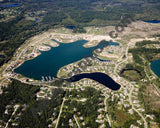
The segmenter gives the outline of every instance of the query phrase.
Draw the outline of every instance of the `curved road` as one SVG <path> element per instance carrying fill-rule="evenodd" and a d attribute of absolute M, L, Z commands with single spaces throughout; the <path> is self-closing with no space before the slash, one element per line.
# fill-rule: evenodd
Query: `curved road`
<path fill-rule="evenodd" d="M 132 103 L 132 98 L 131 100 L 132 94 L 132 93 L 134 89 L 133 85 L 130 84 L 131 88 L 132 87 L 129 94 L 129 101 L 132 106 L 132 108 L 135 112 L 139 113 L 138 114 L 142 119 L 144 123 L 144 128 L 147 128 L 147 123 L 145 119 L 142 114 L 138 112 L 139 111 L 135 109 L 133 104 Z"/>

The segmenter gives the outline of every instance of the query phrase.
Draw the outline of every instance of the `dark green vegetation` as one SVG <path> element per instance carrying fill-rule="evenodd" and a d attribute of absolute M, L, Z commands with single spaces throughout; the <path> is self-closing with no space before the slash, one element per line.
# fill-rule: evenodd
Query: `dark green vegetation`
<path fill-rule="evenodd" d="M 158 95 L 153 85 L 153 83 L 146 81 L 148 82 L 145 82 L 141 83 L 141 86 L 139 95 L 139 99 L 141 99 L 141 103 L 144 105 L 146 114 L 152 115 L 154 116 L 154 120 L 157 124 L 159 128 L 160 126 L 160 121 L 159 123 L 160 116 L 159 118 L 160 112 L 160 103 L 158 102 L 160 98 L 159 93 Z M 157 81 L 159 86 L 160 81 L 158 80 Z"/>
<path fill-rule="evenodd" d="M 105 97 L 101 95 L 101 91 L 99 91 L 91 87 L 86 87 L 85 90 L 77 90 L 75 89 L 71 91 L 66 91 L 66 93 L 65 98 L 67 99 L 64 104 L 63 111 L 60 118 L 59 127 L 61 127 L 68 128 L 69 120 L 69 119 L 74 120 L 74 118 L 73 116 L 77 117 L 77 121 L 78 120 L 81 127 L 86 127 L 97 128 L 99 125 L 100 124 L 96 122 L 97 118 L 97 117 L 99 114 L 98 109 L 100 108 L 104 108 L 104 103 L 103 105 L 104 98 Z M 84 100 L 81 101 L 81 99 L 86 99 L 86 101 Z M 83 119 L 80 119 L 80 117 L 83 117 Z M 84 121 L 85 125 L 82 125 Z M 100 104 L 101 102 L 101 106 Z"/>
<path fill-rule="evenodd" d="M 36 94 L 40 89 L 40 87 L 31 85 L 24 84 L 16 80 L 12 80 L 14 81 L 6 88 L 3 88 L 3 94 L 0 95 L 0 120 L 2 120 L 5 122 L 7 122 L 11 116 L 14 110 L 14 105 L 18 104 L 19 105 L 20 105 L 14 116 L 12 118 L 11 123 L 9 123 L 9 128 L 14 127 L 10 124 L 13 122 L 18 123 L 19 126 L 18 127 L 22 128 L 26 127 L 35 128 L 43 128 L 47 127 L 50 122 L 47 119 L 52 115 L 53 111 L 55 114 L 54 118 L 56 119 L 58 116 L 59 111 L 59 107 L 57 106 L 61 105 L 62 101 L 62 97 L 64 97 L 64 93 L 63 89 L 59 88 L 60 89 L 53 89 L 52 92 L 52 98 L 51 100 L 47 100 L 47 99 L 37 101 L 36 98 Z M 8 114 L 4 114 L 4 113 L 7 108 L 8 108 Z M 40 115 L 38 115 L 38 112 L 43 113 Z M 55 111 L 54 108 L 57 108 Z M 5 107 L 8 106 L 10 107 Z M 18 120 L 15 119 L 17 118 Z"/>
<path fill-rule="evenodd" d="M 132 53 L 134 61 L 133 63 L 129 64 L 126 65 L 125 69 L 122 70 L 130 72 L 127 74 L 120 72 L 122 73 L 121 75 L 126 78 L 130 80 L 133 80 L 135 77 L 135 75 L 131 75 L 129 76 L 127 75 L 133 73 L 133 70 L 138 72 L 136 81 L 140 86 L 139 92 L 140 90 L 140 92 L 138 96 L 141 101 L 141 104 L 143 104 L 145 109 L 146 113 L 152 115 L 152 113 L 155 117 L 154 116 L 154 121 L 158 123 L 158 124 L 160 128 L 160 124 L 158 120 L 159 119 L 160 111 L 160 103 L 158 102 L 160 97 L 154 86 L 154 85 L 160 88 L 160 79 L 158 78 L 156 78 L 151 81 L 146 77 L 146 73 L 147 73 L 149 77 L 153 76 L 151 72 L 149 71 L 151 70 L 149 65 L 150 61 L 156 60 L 160 58 L 159 54 L 160 50 L 159 48 L 151 48 L 155 45 L 160 43 L 159 41 L 149 41 L 143 40 L 145 41 L 137 42 L 136 44 L 136 48 L 132 49 L 129 49 L 129 52 Z M 138 81 L 142 79 L 142 78 L 146 80 L 145 82 Z M 142 74 L 139 76 L 138 78 L 138 74 Z"/>
<path fill-rule="evenodd" d="M 36 23 L 33 21 L 26 21 L 23 16 L 23 14 L 13 20 L 8 22 L 1 22 L 0 25 L 0 41 L 6 41 L 1 43 L 0 44 L 0 54 L 2 54 L 6 57 L 4 58 L 0 58 L 0 65 L 1 65 L 9 60 L 10 60 L 13 55 L 13 54 L 18 47 L 27 39 L 32 36 L 43 30 L 48 30 L 44 28 L 46 27 L 44 26 L 40 26 Z"/>
<path fill-rule="evenodd" d="M 141 118 L 136 112 L 132 115 L 131 116 L 128 112 L 129 109 L 131 109 L 131 106 L 125 107 L 123 105 L 120 107 L 119 108 L 118 101 L 119 101 L 121 100 L 117 97 L 116 96 L 112 102 L 112 96 L 110 96 L 107 101 L 106 103 L 107 105 L 108 113 L 106 114 L 110 115 L 112 120 L 113 120 L 113 124 L 112 127 L 117 128 L 121 128 L 119 127 L 125 128 L 129 128 L 131 124 L 133 124 L 137 126 L 139 126 L 137 122 L 135 122 L 139 119 L 141 119 Z"/>
<path fill-rule="evenodd" d="M 58 115 L 60 110 L 60 106 L 62 103 L 62 97 L 63 97 L 65 92 L 61 89 L 60 88 L 58 89 L 54 89 L 52 92 L 53 95 L 51 100 L 44 99 L 44 100 L 37 101 L 30 105 L 22 115 L 18 123 L 19 123 L 19 127 L 23 127 L 38 128 L 47 128 L 50 123 L 51 125 L 52 121 L 48 118 L 52 118 L 54 120 L 58 118 Z M 38 114 L 39 113 L 41 114 Z"/>
<path fill-rule="evenodd" d="M 144 66 L 147 66 L 149 62 L 157 59 L 160 59 L 159 52 L 160 54 L 160 49 L 158 48 L 148 48 L 147 44 L 148 45 L 152 45 L 156 44 L 155 45 L 160 43 L 159 41 L 149 41 L 143 40 L 145 41 L 137 42 L 136 44 L 136 48 L 132 49 L 129 49 L 129 53 L 133 53 L 132 54 L 134 61 L 133 63 L 129 64 L 127 64 L 125 68 L 122 70 L 120 74 L 125 77 L 129 79 L 130 80 L 139 80 L 145 77 Z M 132 73 L 129 72 L 133 72 L 133 70 L 137 72 L 137 76 L 138 77 L 135 77 L 136 74 L 134 73 L 135 75 L 129 76 L 127 75 Z M 128 71 L 128 73 L 126 74 L 124 74 L 124 71 Z"/>
<path fill-rule="evenodd" d="M 15 123 L 19 125 L 16 127 L 22 128 L 26 127 L 31 128 L 47 128 L 49 124 L 50 124 L 55 121 L 58 117 L 59 113 L 62 103 L 64 96 L 66 100 L 64 102 L 63 110 L 61 114 L 59 122 L 58 127 L 65 127 L 65 128 L 69 127 L 69 120 L 71 119 L 74 124 L 76 124 L 74 117 L 75 116 L 79 122 L 82 127 L 82 122 L 86 123 L 84 127 L 91 127 L 95 128 L 99 126 L 99 123 L 96 122 L 97 117 L 100 113 L 97 111 L 101 108 L 104 108 L 104 96 L 101 95 L 101 91 L 99 91 L 91 87 L 86 87 L 85 90 L 78 90 L 74 89 L 69 91 L 69 90 L 64 91 L 62 88 L 52 89 L 52 95 L 51 100 L 45 99 L 40 100 L 36 101 L 36 93 L 39 92 L 40 88 L 39 87 L 30 85 L 24 84 L 16 80 L 12 80 L 14 81 L 7 87 L 9 88 L 3 88 L 3 93 L 0 97 L 1 102 L 0 107 L 0 116 L 0 120 L 4 121 L 3 122 L 2 124 L 3 126 L 5 121 L 6 123 L 10 117 L 12 119 L 11 120 L 8 127 L 13 128 L 15 127 L 11 123 Z M 19 105 L 19 106 L 15 114 L 11 117 L 12 114 L 14 110 L 14 105 Z M 4 114 L 4 113 L 7 108 L 8 110 L 8 114 Z M 108 124 L 106 121 L 105 125 L 108 126 Z M 104 110 L 101 114 L 105 114 Z M 81 120 L 80 117 L 84 117 Z M 6 107 L 6 106 L 10 106 L 11 107 Z M 53 124 L 54 128 L 55 124 Z"/>
<path fill-rule="evenodd" d="M 131 64 L 127 64 L 125 68 L 120 72 L 120 75 L 132 81 L 137 81 L 145 77 L 144 69 L 143 66 L 143 62 L 142 65 L 140 65 L 137 63 L 133 63 Z"/>
<path fill-rule="evenodd" d="M 124 69 L 121 71 L 121 75 L 125 77 L 130 80 L 135 81 L 140 79 L 141 77 L 141 75 L 139 71 L 134 69 Z M 127 65 L 126 67 L 128 67 Z"/>
<path fill-rule="evenodd" d="M 109 0 L 79 0 L 81 1 L 73 0 L 38 0 L 40 1 L 34 0 L 25 1 L 27 0 L 21 0 L 20 3 L 22 5 L 20 10 L 21 14 L 15 18 L 11 19 L 4 23 L 0 22 L 0 41 L 5 41 L 0 43 L 0 54 L 5 55 L 5 58 L 0 58 L 0 67 L 4 63 L 11 59 L 15 51 L 25 40 L 34 35 L 50 28 L 55 28 L 63 26 L 65 27 L 70 26 L 74 26 L 73 32 L 86 32 L 83 28 L 84 26 L 88 26 L 92 25 L 96 26 L 115 25 L 120 21 L 121 16 L 128 14 L 134 16 L 135 19 L 147 20 L 158 19 L 160 8 L 160 2 L 157 0 L 131 0 L 133 1 L 126 0 L 120 1 L 122 0 L 117 0 L 113 1 Z M 35 21 L 27 21 L 24 16 L 29 13 L 34 14 L 38 11 L 42 11 L 44 9 L 45 13 L 36 14 L 41 20 L 37 22 Z M 18 3 L 18 0 L 12 0 L 8 1 L 0 2 L 0 4 L 4 4 L 7 2 L 11 2 Z M 0 8 L 1 11 L 6 8 Z M 0 15 L 0 17 L 4 17 L 4 15 Z M 149 17 L 152 13 L 152 18 Z"/>
<path fill-rule="evenodd" d="M 7 88 L 3 88 L 3 93 L 4 94 L 0 95 L 0 120 L 8 121 L 8 120 L 14 109 L 12 108 L 14 107 L 10 108 L 13 110 L 11 112 L 9 112 L 9 115 L 4 114 L 5 108 L 7 105 L 20 104 L 30 104 L 34 102 L 35 102 L 36 98 L 36 95 L 35 94 L 39 91 L 39 87 L 38 86 L 28 85 L 20 82 L 16 80 L 12 80 L 14 81 L 10 84 L 9 84 Z"/>

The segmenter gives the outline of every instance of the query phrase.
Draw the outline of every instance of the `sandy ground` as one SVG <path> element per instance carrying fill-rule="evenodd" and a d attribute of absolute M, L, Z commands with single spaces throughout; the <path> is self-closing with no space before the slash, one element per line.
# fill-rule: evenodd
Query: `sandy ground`
<path fill-rule="evenodd" d="M 56 47 L 58 44 L 50 39 L 54 39 L 59 42 L 64 43 L 70 43 L 78 40 L 83 39 L 88 41 L 89 42 L 85 44 L 85 47 L 90 47 L 98 44 L 98 42 L 100 42 L 102 40 L 113 40 L 110 36 L 104 35 L 87 34 L 76 34 L 70 33 L 66 34 L 62 33 L 55 33 L 53 30 L 53 33 L 50 29 L 48 32 L 44 32 L 43 34 L 37 35 L 30 40 L 33 41 L 39 41 L 39 44 L 48 44 L 54 47 Z"/>
<path fill-rule="evenodd" d="M 156 24 L 146 23 L 142 21 L 137 21 L 132 23 L 126 27 L 122 33 L 118 33 L 118 37 L 116 39 L 112 39 L 109 35 L 108 33 L 113 30 L 116 31 L 114 26 L 109 26 L 99 29 L 103 29 L 105 31 L 102 35 L 92 34 L 87 34 L 89 33 L 83 34 L 77 34 L 69 32 L 67 33 L 64 32 L 58 33 L 54 30 L 50 30 L 39 35 L 37 35 L 31 38 L 30 40 L 34 42 L 34 41 L 38 41 L 39 43 L 37 44 L 47 44 L 53 47 L 57 47 L 58 45 L 59 44 L 55 42 L 50 39 L 54 39 L 59 42 L 64 43 L 68 43 L 73 42 L 82 39 L 89 41 L 83 46 L 85 47 L 89 47 L 96 46 L 101 40 L 105 40 L 110 41 L 110 40 L 114 41 L 123 39 L 124 38 L 129 38 L 131 42 L 135 42 L 145 40 L 143 39 L 150 40 L 155 40 L 155 38 L 146 38 L 158 33 L 160 34 L 160 24 Z M 92 28 L 86 28 L 88 32 L 91 29 L 95 30 L 94 29 L 94 27 Z M 95 29 L 97 29 L 96 27 Z"/>
<path fill-rule="evenodd" d="M 122 37 L 127 35 L 138 36 L 143 38 L 150 37 L 152 35 L 157 34 L 159 33 L 160 35 L 160 24 L 156 24 L 148 23 L 141 21 L 135 21 L 137 22 L 133 22 L 129 25 L 125 29 L 122 33 L 118 34 Z"/>

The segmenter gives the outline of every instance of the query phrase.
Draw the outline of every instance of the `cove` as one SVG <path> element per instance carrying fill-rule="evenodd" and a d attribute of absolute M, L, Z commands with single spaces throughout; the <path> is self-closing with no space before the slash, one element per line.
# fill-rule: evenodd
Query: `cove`
<path fill-rule="evenodd" d="M 160 78 L 160 60 L 154 60 L 156 61 L 151 61 L 151 65 L 150 66 L 152 71 Z"/>
<path fill-rule="evenodd" d="M 21 5 L 19 4 L 2 4 L 4 5 L 0 5 L 0 7 L 16 7 Z"/>
<path fill-rule="evenodd" d="M 160 23 L 160 20 L 153 20 L 149 21 L 145 21 L 145 22 L 150 23 Z"/>
<path fill-rule="evenodd" d="M 121 85 L 120 85 L 117 83 L 110 77 L 104 73 L 98 72 L 94 72 L 96 73 L 85 73 L 76 75 L 68 79 L 65 79 L 66 81 L 71 82 L 75 82 L 80 80 L 84 78 L 88 78 L 96 81 L 113 90 L 115 90 L 115 91 L 120 89 Z"/>
<path fill-rule="evenodd" d="M 73 30 L 75 27 L 76 26 L 66 26 L 66 28 Z"/>
<path fill-rule="evenodd" d="M 24 76 L 38 80 L 42 80 L 42 76 L 47 77 L 45 76 L 57 77 L 57 73 L 60 68 L 71 63 L 73 63 L 82 59 L 84 55 L 93 55 L 93 53 L 87 48 L 83 47 L 83 45 L 89 41 L 85 40 L 79 40 L 74 42 L 68 43 L 62 43 L 53 39 L 51 40 L 55 41 L 60 44 L 59 45 L 58 47 L 51 47 L 51 50 L 45 52 L 41 51 L 41 55 L 31 60 L 26 61 L 19 67 L 14 70 L 17 73 L 24 75 Z M 113 42 L 109 42 L 109 45 L 120 45 L 117 43 Z M 94 48 L 93 46 L 92 48 Z"/>
<path fill-rule="evenodd" d="M 0 58 L 6 58 L 5 55 L 1 55 L 0 53 Z"/>

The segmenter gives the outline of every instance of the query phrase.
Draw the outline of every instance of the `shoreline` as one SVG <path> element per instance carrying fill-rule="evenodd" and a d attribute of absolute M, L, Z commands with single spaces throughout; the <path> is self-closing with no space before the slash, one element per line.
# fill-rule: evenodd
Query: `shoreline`
<path fill-rule="evenodd" d="M 134 22 L 128 26 L 124 32 L 118 35 L 120 36 L 114 40 L 108 36 L 107 37 L 107 33 L 115 26 L 109 27 L 111 26 L 107 26 L 103 28 L 99 28 L 102 29 L 111 28 L 104 33 L 105 34 L 99 35 L 93 33 L 89 33 L 89 30 L 94 28 L 95 27 L 90 27 L 90 29 L 88 29 L 86 34 L 78 33 L 77 34 L 73 33 L 69 30 L 64 28 L 56 29 L 51 29 L 47 31 L 40 34 L 34 36 L 25 41 L 25 43 L 20 46 L 16 51 L 14 55 L 17 54 L 19 54 L 17 56 L 13 56 L 9 63 L 4 64 L 1 68 L 1 71 L 3 71 L 2 76 L 4 76 L 7 71 L 8 73 L 7 68 L 10 67 L 12 64 L 12 62 L 20 61 L 20 63 L 14 67 L 11 71 L 14 72 L 15 69 L 20 66 L 26 61 L 33 59 L 38 56 L 41 55 L 41 51 L 48 51 L 52 48 L 50 47 L 58 47 L 59 45 L 59 43 L 72 43 L 78 40 L 79 40 L 83 39 L 89 41 L 82 46 L 87 48 L 95 46 L 102 40 L 117 42 L 121 44 L 121 46 L 126 48 L 126 42 L 132 42 L 131 48 L 132 47 L 134 47 L 135 42 L 143 40 L 156 40 L 154 37 L 150 38 L 145 34 L 137 32 L 135 33 L 133 30 L 133 32 L 130 30 L 128 29 L 137 29 L 137 25 L 139 26 L 139 25 L 143 23 L 146 25 L 148 25 L 147 27 L 151 28 L 149 23 L 145 23 L 141 21 L 138 21 L 136 25 L 136 23 Z M 125 40 L 124 35 L 129 32 L 137 35 L 139 35 L 140 33 L 141 36 L 137 38 L 137 37 L 132 36 L 128 39 L 127 37 Z M 27 57 L 25 56 L 30 54 L 34 54 L 31 58 L 23 59 L 23 57 Z M 159 27 L 160 29 L 160 25 L 154 24 L 152 29 L 155 27 Z M 154 31 L 154 33 L 150 32 L 149 31 L 149 35 L 152 34 L 157 33 L 157 31 Z M 27 50 L 31 52 L 30 53 L 26 53 L 25 51 Z M 65 30 L 67 32 L 61 32 L 61 30 Z M 53 39 L 57 40 L 55 41 L 51 40 Z M 143 32 L 143 27 L 141 27 L 142 29 Z M 138 30 L 136 31 L 141 31 L 142 30 Z M 2 69 L 5 68 L 4 70 Z"/>
<path fill-rule="evenodd" d="M 155 73 L 151 68 L 151 62 L 150 60 L 149 65 L 151 74 L 155 77 L 160 79 L 160 77 L 156 74 Z M 160 59 L 158 59 L 159 60 L 160 62 Z M 156 61 L 158 60 L 153 60 Z"/>

